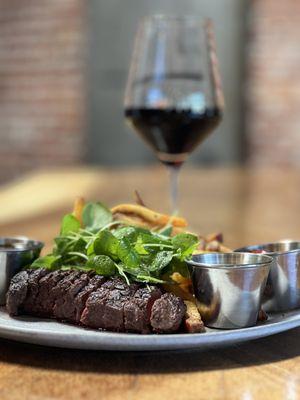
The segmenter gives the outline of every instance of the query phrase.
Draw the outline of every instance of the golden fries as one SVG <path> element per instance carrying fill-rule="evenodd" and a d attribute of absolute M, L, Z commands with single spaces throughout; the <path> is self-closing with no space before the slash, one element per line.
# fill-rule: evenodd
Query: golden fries
<path fill-rule="evenodd" d="M 82 226 L 82 213 L 85 203 L 85 201 L 83 197 L 77 197 L 75 200 L 73 208 L 73 211 L 72 213 L 80 222 Z"/>
<path fill-rule="evenodd" d="M 163 279 L 167 279 L 171 278 L 174 283 L 169 283 L 163 284 L 164 289 L 168 292 L 171 292 L 185 300 L 194 301 L 196 301 L 194 299 L 191 280 L 188 278 L 183 277 L 180 273 L 175 272 L 169 277 L 163 277 Z"/>
<path fill-rule="evenodd" d="M 162 227 L 169 224 L 175 227 L 186 227 L 188 222 L 183 218 L 161 214 L 145 207 L 140 205 L 130 204 L 121 204 L 116 206 L 111 209 L 113 215 L 119 213 L 117 214 L 134 215 L 140 217 L 153 225 Z"/>
<path fill-rule="evenodd" d="M 195 302 L 184 300 L 186 307 L 185 319 L 184 320 L 185 330 L 189 333 L 200 333 L 205 331 L 204 323 L 203 322 L 200 314 L 195 303 Z"/>

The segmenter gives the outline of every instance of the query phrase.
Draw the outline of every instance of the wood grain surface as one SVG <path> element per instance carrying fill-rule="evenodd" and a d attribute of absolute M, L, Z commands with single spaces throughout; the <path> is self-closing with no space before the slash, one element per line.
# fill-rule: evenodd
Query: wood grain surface
<path fill-rule="evenodd" d="M 29 399 L 105 399 L 110 400 L 147 399 L 234 399 L 250 400 L 255 399 L 300 399 L 300 328 L 267 338 L 224 349 L 214 349 L 205 352 L 197 351 L 136 353 L 100 352 L 67 350 L 35 346 L 0 340 L 0 399 L 24 400 Z M 300 201 L 300 174 L 297 170 L 183 169 L 180 180 L 180 213 L 190 221 L 190 230 L 204 234 L 218 230 L 224 233 L 226 245 L 233 247 L 286 238 L 300 239 L 298 212 Z M 149 206 L 168 212 L 167 177 L 163 169 L 100 170 L 83 168 L 75 169 L 40 172 L 0 189 L 0 235 L 25 235 L 46 241 L 46 250 L 51 247 L 51 240 L 57 232 L 61 215 L 71 208 L 74 196 L 82 195 L 89 199 L 99 199 L 110 205 L 131 201 L 133 189 L 138 189 Z"/>

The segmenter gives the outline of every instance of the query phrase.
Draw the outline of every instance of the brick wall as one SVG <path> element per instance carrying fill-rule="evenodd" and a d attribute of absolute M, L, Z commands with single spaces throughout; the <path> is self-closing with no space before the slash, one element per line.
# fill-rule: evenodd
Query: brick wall
<path fill-rule="evenodd" d="M 249 21 L 250 25 L 250 32 L 248 50 L 248 80 L 246 91 L 248 111 L 246 120 L 248 144 L 248 157 L 250 164 L 267 165 L 293 165 L 300 166 L 300 1 L 292 0 L 281 1 L 277 0 L 258 0 L 252 2 L 252 8 Z"/>
<path fill-rule="evenodd" d="M 78 162 L 83 158 L 85 87 L 84 77 L 85 51 L 85 2 L 81 0 L 0 0 L 0 169 L 0 180 L 18 176 L 23 172 L 41 166 L 49 166 L 72 164 Z"/>

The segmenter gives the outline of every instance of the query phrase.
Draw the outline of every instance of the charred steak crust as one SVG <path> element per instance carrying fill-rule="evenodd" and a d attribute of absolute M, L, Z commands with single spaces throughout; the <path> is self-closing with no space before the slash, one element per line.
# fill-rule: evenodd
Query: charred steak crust
<path fill-rule="evenodd" d="M 40 269 L 36 269 L 28 270 L 28 287 L 26 297 L 22 304 L 20 306 L 20 311 L 27 313 L 27 309 L 29 310 L 29 314 L 31 313 L 31 309 L 36 303 L 36 299 L 38 295 L 40 287 L 39 283 L 42 278 L 48 274 L 47 270 L 43 268 L 38 268 Z"/>
<path fill-rule="evenodd" d="M 140 285 L 134 284 L 129 285 L 120 278 L 114 278 L 104 283 L 96 292 L 91 293 L 87 300 L 85 309 L 84 310 L 80 322 L 84 325 L 95 328 L 123 332 L 124 330 L 124 308 L 125 302 L 131 298 Z"/>
<path fill-rule="evenodd" d="M 58 319 L 63 319 L 64 313 L 64 305 L 65 305 L 68 292 L 71 288 L 74 282 L 80 275 L 81 274 L 77 271 L 70 271 L 53 287 L 52 291 L 54 299 L 53 307 L 52 308 L 53 316 Z"/>
<path fill-rule="evenodd" d="M 25 303 L 24 309 L 26 313 L 33 314 L 39 316 L 49 317 L 53 317 L 53 308 L 56 297 L 55 298 L 55 293 L 53 290 L 56 286 L 64 277 L 68 276 L 68 271 L 57 270 L 53 272 L 48 273 L 40 279 L 38 285 L 39 289 L 36 297 L 34 303 L 30 302 L 29 306 Z"/>
<path fill-rule="evenodd" d="M 53 314 L 56 318 L 72 322 L 76 322 L 76 309 L 75 298 L 81 289 L 87 285 L 89 281 L 89 276 L 85 273 L 73 273 L 66 277 L 57 284 L 57 286 L 52 290 L 56 292 L 56 300 L 53 309 Z"/>
<path fill-rule="evenodd" d="M 158 287 L 153 286 L 149 288 L 145 287 L 140 288 L 135 292 L 134 296 L 127 301 L 124 306 L 124 326 L 126 331 L 131 332 L 135 332 L 139 333 L 146 334 L 151 332 L 151 326 L 150 322 L 151 310 L 154 303 L 157 299 L 161 297 L 162 293 Z"/>
<path fill-rule="evenodd" d="M 106 278 L 102 276 L 98 275 L 92 276 L 92 274 L 89 278 L 89 281 L 87 285 L 83 287 L 75 297 L 74 299 L 75 313 L 75 322 L 79 324 L 81 316 L 86 304 L 86 302 L 90 294 L 100 288 L 102 284 L 106 281 Z"/>
<path fill-rule="evenodd" d="M 7 309 L 10 315 L 16 315 L 22 313 L 44 317 L 50 317 L 83 325 L 92 328 L 110 330 L 120 332 L 155 333 L 172 333 L 177 331 L 180 327 L 186 311 L 186 307 L 182 299 L 171 293 L 162 294 L 162 290 L 157 286 L 146 287 L 145 285 L 136 283 L 128 285 L 123 279 L 116 277 L 108 279 L 102 276 L 76 271 L 64 271 L 60 270 L 49 272 L 45 268 L 24 270 L 13 277 L 7 295 Z"/>
<path fill-rule="evenodd" d="M 181 298 L 177 297 L 172 293 L 165 293 L 158 299 L 154 303 L 151 311 L 151 315 L 150 319 L 152 328 L 154 332 L 161 333 L 171 333 L 176 332 L 179 328 L 181 324 L 186 311 L 186 306 Z"/>
<path fill-rule="evenodd" d="M 24 270 L 19 273 L 13 277 L 10 283 L 9 291 L 7 292 L 6 301 L 6 306 L 8 311 L 10 315 L 18 315 L 19 308 L 23 303 L 26 297 L 28 288 L 28 281 L 30 272 Z"/>

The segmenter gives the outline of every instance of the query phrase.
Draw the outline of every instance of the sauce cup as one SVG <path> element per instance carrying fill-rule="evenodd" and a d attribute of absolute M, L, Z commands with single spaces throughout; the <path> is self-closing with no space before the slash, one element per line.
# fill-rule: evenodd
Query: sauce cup
<path fill-rule="evenodd" d="M 261 252 L 272 257 L 273 258 L 273 262 L 267 282 L 266 289 L 263 296 L 263 307 L 265 311 L 286 311 L 295 309 L 300 307 L 300 242 L 287 240 L 278 242 L 261 244 L 257 245 L 249 246 L 237 249 L 236 252 Z"/>
<path fill-rule="evenodd" d="M 207 253 L 203 254 L 194 255 L 191 260 L 187 261 L 193 284 L 195 296 L 198 302 L 200 313 L 205 325 L 209 327 L 224 329 L 232 329 L 248 327 L 256 324 L 259 310 L 260 311 L 262 295 L 265 288 L 266 282 L 273 259 L 266 255 L 246 253 Z"/>
<path fill-rule="evenodd" d="M 27 265 L 31 264 L 36 258 L 38 258 L 42 248 L 45 245 L 41 242 L 22 237 L 18 237 L 14 238 L 0 238 L 0 305 L 5 305 L 6 301 L 6 294 L 11 280 L 14 275 Z"/>

